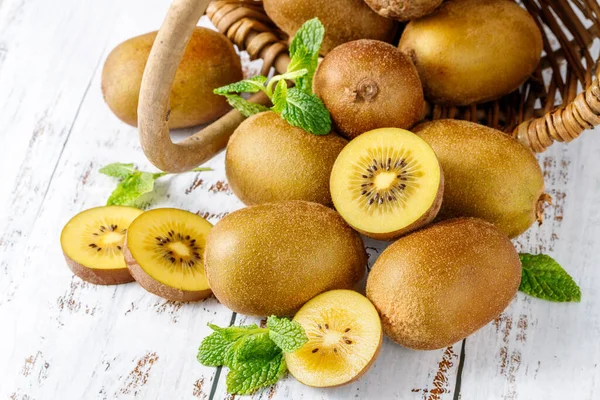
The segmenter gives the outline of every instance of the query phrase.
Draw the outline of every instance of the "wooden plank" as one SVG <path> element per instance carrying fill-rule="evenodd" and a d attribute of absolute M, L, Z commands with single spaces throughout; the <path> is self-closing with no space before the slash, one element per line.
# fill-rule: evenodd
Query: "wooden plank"
<path fill-rule="evenodd" d="M 543 252 L 556 258 L 574 277 L 582 289 L 583 296 L 580 304 L 557 304 L 530 298 L 520 293 L 507 310 L 495 321 L 467 340 L 461 395 L 465 399 L 598 399 L 598 380 L 600 373 L 597 361 L 600 357 L 597 335 L 600 330 L 600 319 L 597 312 L 600 304 L 596 289 L 600 283 L 598 265 L 598 249 L 600 245 L 600 179 L 597 173 L 600 167 L 600 137 L 597 129 L 567 146 L 557 145 L 540 157 L 545 173 L 547 187 L 556 204 L 546 212 L 547 220 L 542 227 L 534 228 L 517 241 L 520 251 L 535 253 Z"/>
<path fill-rule="evenodd" d="M 0 0 L 0 127 L 0 149 L 10 149 L 0 160 L 5 188 L 0 195 L 0 320 L 9 322 L 0 335 L 0 397 L 17 399 L 74 398 L 209 398 L 212 390 L 214 399 L 232 398 L 225 394 L 225 371 L 215 380 L 217 369 L 201 367 L 195 360 L 196 347 L 209 332 L 206 323 L 230 324 L 232 313 L 212 299 L 196 304 L 181 305 L 157 298 L 133 284 L 116 287 L 94 287 L 73 277 L 63 263 L 57 235 L 64 223 L 79 210 L 102 204 L 114 186 L 114 181 L 97 173 L 97 168 L 112 161 L 135 162 L 141 167 L 150 168 L 139 147 L 136 130 L 121 124 L 101 101 L 99 67 L 110 49 L 126 38 L 158 28 L 169 2 L 157 0 L 50 2 L 39 0 Z M 548 222 L 517 241 L 522 251 L 545 251 L 559 260 L 576 278 L 583 291 L 583 304 L 559 305 L 519 296 L 502 316 L 466 341 L 460 396 L 464 399 L 588 399 L 597 398 L 599 344 L 594 339 L 600 327 L 595 289 L 600 278 L 595 262 L 600 241 L 600 179 L 596 176 L 600 161 L 600 139 L 597 131 L 567 146 L 554 146 L 542 159 L 549 187 L 557 205 L 547 213 Z M 362 398 L 393 399 L 451 399 L 460 395 L 456 391 L 461 343 L 435 352 L 413 352 L 386 341 L 376 365 L 359 381 L 343 388 L 324 390 L 306 388 L 290 377 L 253 398 L 320 399 Z M 174 206 L 192 210 L 214 222 L 242 205 L 225 185 L 222 154 L 209 163 L 216 171 L 168 177 L 158 184 L 157 196 L 147 198 L 153 207 Z M 369 240 L 370 264 L 384 245 Z M 236 325 L 256 321 L 237 315 Z"/>
<path fill-rule="evenodd" d="M 3 83 L 13 91 L 1 91 L 0 103 L 9 103 L 6 93 L 20 92 L 32 106 L 49 108 L 38 130 L 24 140 L 24 150 L 12 152 L 2 165 L 16 171 L 13 188 L 4 199 L 11 211 L 2 227 L 0 261 L 3 268 L 0 283 L 0 319 L 10 322 L 0 341 L 0 397 L 23 398 L 170 398 L 175 391 L 180 397 L 208 398 L 215 370 L 200 366 L 195 359 L 198 343 L 208 332 L 207 321 L 228 325 L 232 314 L 212 298 L 200 303 L 185 305 L 169 302 L 147 293 L 135 284 L 107 287 L 89 285 L 74 277 L 66 267 L 58 242 L 58 234 L 66 221 L 81 210 L 102 204 L 116 184 L 113 179 L 99 175 L 96 169 L 113 161 L 135 162 L 143 168 L 150 168 L 140 148 L 136 130 L 119 122 L 104 104 L 100 89 L 100 64 L 112 47 L 128 37 L 157 28 L 169 4 L 161 1 L 133 1 L 126 4 L 116 0 L 112 3 L 87 1 L 75 7 L 66 4 L 62 7 L 42 1 L 28 3 L 23 23 L 9 43 L 9 48 L 22 37 L 31 36 L 37 30 L 62 33 L 38 46 L 33 43 L 21 43 L 14 48 L 30 49 L 13 57 L 9 52 L 3 67 Z M 222 182 L 223 156 L 211 162 L 217 171 L 163 178 L 158 187 L 156 201 L 148 197 L 153 206 L 173 206 L 192 210 L 214 221 L 225 212 L 242 206 Z M 43 49 L 50 62 L 43 81 L 30 83 L 17 67 Z M 25 106 L 20 105 L 5 125 L 24 135 L 32 128 Z M 91 38 L 81 41 L 81 33 L 86 32 Z M 12 139 L 2 135 L 3 146 Z M 11 79 L 4 77 L 7 70 L 11 72 Z M 86 79 L 77 79 L 87 70 Z"/>

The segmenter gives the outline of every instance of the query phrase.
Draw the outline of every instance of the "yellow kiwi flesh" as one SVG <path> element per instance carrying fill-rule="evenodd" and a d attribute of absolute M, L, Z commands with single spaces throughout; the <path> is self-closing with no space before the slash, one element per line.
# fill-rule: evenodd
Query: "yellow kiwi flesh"
<path fill-rule="evenodd" d="M 243 79 L 241 61 L 232 44 L 223 34 L 207 28 L 197 27 L 192 34 L 176 73 L 170 96 L 168 122 L 170 128 L 182 128 L 212 122 L 231 109 L 225 98 L 213 93 L 213 89 Z M 102 91 L 106 102 L 115 115 L 124 122 L 137 127 L 137 111 L 139 94 L 143 73 L 157 32 L 152 32 L 129 39 L 120 44 L 111 51 L 104 65 L 102 73 Z"/>
<path fill-rule="evenodd" d="M 360 235 L 350 228 L 336 212 L 322 205 L 303 201 L 288 201 L 250 206 L 229 214 L 217 223 L 209 235 L 206 246 L 205 267 L 210 285 L 218 300 L 233 311 L 248 315 L 262 316 L 277 315 L 283 316 L 292 315 L 306 302 L 322 292 L 334 289 L 353 289 L 364 276 L 367 262 L 365 249 Z"/>
<path fill-rule="evenodd" d="M 88 282 L 103 285 L 111 285 L 132 282 L 133 279 L 126 266 L 123 254 L 123 250 L 126 232 L 132 221 L 142 213 L 140 209 L 118 206 L 105 206 L 86 210 L 73 217 L 64 227 L 61 234 L 61 246 L 68 265 L 75 275 Z"/>
<path fill-rule="evenodd" d="M 460 217 L 477 217 L 493 223 L 510 237 L 516 237 L 524 232 L 536 221 L 542 221 L 544 204 L 550 199 L 544 192 L 544 179 L 542 171 L 533 153 L 514 138 L 497 130 L 467 121 L 447 120 L 438 120 L 417 126 L 414 131 L 434 149 L 442 166 L 445 176 L 444 198 L 438 219 L 446 219 Z"/>
<path fill-rule="evenodd" d="M 274 23 L 289 36 L 293 37 L 297 30 L 307 21 L 316 17 L 322 22 L 325 28 L 325 35 L 321 49 L 321 54 L 326 54 L 334 48 L 349 41 L 360 39 L 373 39 L 385 41 L 391 41 L 396 33 L 397 25 L 395 21 L 382 17 L 373 11 L 361 0 L 264 0 L 263 3 L 267 14 Z"/>
<path fill-rule="evenodd" d="M 285 358 L 288 370 L 300 382 L 311 387 L 333 387 L 349 383 L 357 379 L 365 373 L 375 360 L 382 344 L 382 326 L 377 310 L 367 298 L 356 292 L 348 290 L 334 290 L 320 294 L 305 304 L 298 312 L 294 318 L 304 329 L 309 340 L 304 346 L 292 353 L 286 353 Z"/>
<path fill-rule="evenodd" d="M 241 201 L 248 205 L 287 200 L 304 200 L 328 205 L 332 203 L 329 188 L 329 178 L 332 167 L 338 155 L 348 141 L 333 133 L 323 136 L 314 135 L 291 125 L 274 112 L 264 112 L 246 119 L 236 130 L 230 139 L 227 148 L 225 165 L 227 178 L 232 190 Z"/>
<path fill-rule="evenodd" d="M 408 129 L 423 118 L 425 102 L 422 88 L 418 73 L 411 60 L 396 47 L 380 41 L 363 39 L 343 44 L 331 51 L 319 65 L 313 83 L 313 88 L 316 95 L 320 97 L 331 114 L 337 132 L 349 138 L 355 137 L 365 132 L 378 128 L 391 127 Z"/>
<path fill-rule="evenodd" d="M 204 268 L 204 254 L 206 238 L 212 226 L 209 222 L 195 214 L 183 210 L 168 208 L 163 208 L 147 211 L 132 223 L 127 234 L 125 253 L 127 265 L 133 277 L 146 290 L 161 297 L 175 301 L 195 301 L 204 299 L 211 294 Z"/>
<path fill-rule="evenodd" d="M 332 198 L 336 209 L 349 225 L 367 236 L 382 240 L 393 240 L 432 221 L 440 209 L 444 185 L 444 175 L 434 152 L 427 143 L 409 131 L 395 128 L 382 128 L 365 133 L 351 141 L 340 154 L 333 167 L 330 183 Z"/>
<path fill-rule="evenodd" d="M 482 220 L 471 218 L 462 218 L 442 222 L 401 238 L 390 246 L 379 256 L 368 277 L 366 291 L 368 297 L 380 313 L 385 334 L 399 344 L 414 349 L 429 350 L 447 347 L 473 333 L 497 317 L 509 304 L 517 292 L 521 278 L 521 264 L 518 253 L 507 236 L 493 225 Z"/>

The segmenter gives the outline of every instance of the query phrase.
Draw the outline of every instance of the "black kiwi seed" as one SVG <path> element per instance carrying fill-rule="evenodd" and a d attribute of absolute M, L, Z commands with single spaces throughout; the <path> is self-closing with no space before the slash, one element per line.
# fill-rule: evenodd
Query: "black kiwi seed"
<path fill-rule="evenodd" d="M 350 331 L 350 328 L 346 328 L 344 332 L 346 333 Z"/>
<path fill-rule="evenodd" d="M 402 192 L 409 187 L 408 184 L 412 171 L 407 170 L 408 164 L 414 164 L 413 162 L 404 158 L 394 160 L 396 156 L 390 157 L 385 149 L 383 152 L 386 156 L 381 156 L 379 151 L 368 161 L 364 159 L 360 168 L 364 168 L 357 177 L 368 180 L 360 182 L 360 186 L 356 192 L 364 202 L 364 206 L 371 206 L 375 204 L 384 207 L 393 207 L 397 201 L 403 203 L 404 199 Z M 396 179 L 403 183 L 397 181 L 385 189 L 380 189 L 375 186 L 374 180 L 381 171 L 388 171 L 394 173 Z M 413 169 L 419 166 L 411 165 Z"/>
<path fill-rule="evenodd" d="M 312 350 L 312 354 L 313 353 L 319 352 L 317 351 L 320 349 L 316 348 Z"/>
<path fill-rule="evenodd" d="M 329 325 L 327 324 L 323 325 L 326 327 L 324 328 L 328 330 L 329 329 Z"/>
<path fill-rule="evenodd" d="M 348 339 L 346 339 L 344 340 L 346 344 L 352 344 L 352 341 Z"/>

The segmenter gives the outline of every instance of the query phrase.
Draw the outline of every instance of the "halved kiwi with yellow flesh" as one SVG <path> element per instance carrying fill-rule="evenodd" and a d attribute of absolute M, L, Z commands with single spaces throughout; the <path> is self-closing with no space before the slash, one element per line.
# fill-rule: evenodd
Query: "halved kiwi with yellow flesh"
<path fill-rule="evenodd" d="M 213 226 L 207 221 L 194 213 L 182 210 L 169 208 L 162 208 L 145 212 L 131 224 L 128 231 L 125 246 L 125 260 L 132 275 L 143 288 L 152 293 L 169 300 L 186 302 L 202 300 L 211 294 L 204 268 L 204 250 L 206 237 Z"/>
<path fill-rule="evenodd" d="M 367 236 L 381 240 L 392 240 L 432 222 L 441 207 L 443 191 L 443 173 L 435 153 L 427 143 L 416 135 L 406 130 L 395 128 L 383 128 L 367 132 L 354 139 L 342 150 L 333 166 L 330 182 L 332 198 L 336 209 L 349 225 Z"/>
<path fill-rule="evenodd" d="M 300 382 L 311 387 L 332 387 L 349 383 L 360 377 L 372 364 L 376 358 L 382 343 L 382 328 L 380 318 L 373 304 L 365 296 L 350 290 L 332 290 L 319 295 L 308 302 L 295 315 L 294 320 L 303 326 L 309 341 L 297 351 L 284 354 L 289 372 Z"/>
<path fill-rule="evenodd" d="M 61 234 L 61 246 L 68 265 L 75 275 L 88 282 L 101 285 L 111 285 L 131 282 L 134 280 L 126 266 L 123 254 L 124 241 L 127 230 L 132 221 L 142 213 L 140 209 L 118 206 L 105 206 L 86 210 L 73 217 L 64 227 Z"/>

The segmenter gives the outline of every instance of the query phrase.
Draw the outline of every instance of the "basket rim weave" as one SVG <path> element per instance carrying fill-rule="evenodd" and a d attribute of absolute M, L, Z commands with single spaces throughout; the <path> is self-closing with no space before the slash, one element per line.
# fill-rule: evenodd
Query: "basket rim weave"
<path fill-rule="evenodd" d="M 600 36 L 600 5 L 594 0 L 520 0 L 520 4 L 531 14 L 543 33 L 544 55 L 536 71 L 518 90 L 492 102 L 461 107 L 452 107 L 428 104 L 427 119 L 462 119 L 480 123 L 513 134 L 516 138 L 536 152 L 542 152 L 555 142 L 568 142 L 580 136 L 582 132 L 600 124 L 600 90 L 596 65 L 599 57 L 598 46 L 593 46 Z M 279 30 L 266 14 L 261 0 L 215 0 L 210 3 L 206 12 L 211 22 L 241 50 L 247 51 L 251 59 L 263 59 L 262 73 L 266 75 L 273 66 L 279 73 L 285 71 L 289 62 L 287 36 Z"/>

